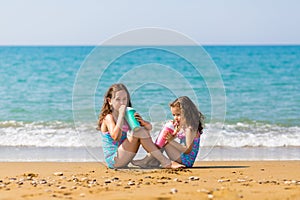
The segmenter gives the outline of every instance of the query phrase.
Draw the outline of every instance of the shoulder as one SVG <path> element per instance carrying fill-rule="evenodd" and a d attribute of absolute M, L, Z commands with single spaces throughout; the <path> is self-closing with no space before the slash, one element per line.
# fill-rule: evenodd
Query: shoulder
<path fill-rule="evenodd" d="M 112 114 L 108 114 L 104 117 L 104 121 L 109 121 L 114 120 Z"/>
<path fill-rule="evenodd" d="M 107 114 L 104 118 L 101 125 L 101 131 L 103 132 L 107 132 L 108 130 L 108 126 L 110 126 L 110 124 L 114 123 L 114 120 L 112 114 Z"/>
<path fill-rule="evenodd" d="M 199 131 L 198 130 L 193 128 L 194 127 L 186 127 L 184 130 L 185 133 L 192 134 L 194 135 L 195 134 Z"/>

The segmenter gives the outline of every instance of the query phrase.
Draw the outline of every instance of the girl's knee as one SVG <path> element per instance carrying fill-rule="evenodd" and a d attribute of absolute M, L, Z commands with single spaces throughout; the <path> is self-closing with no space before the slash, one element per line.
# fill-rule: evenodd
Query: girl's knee
<path fill-rule="evenodd" d="M 114 162 L 114 167 L 117 168 L 126 167 L 134 157 L 137 154 L 134 152 L 129 151 L 131 150 L 127 150 L 121 145 L 118 150 L 118 152 L 117 157 L 114 158 L 115 164 Z"/>
<path fill-rule="evenodd" d="M 144 128 L 140 128 L 139 130 L 133 132 L 133 136 L 136 137 L 140 138 L 140 139 L 144 138 L 148 138 L 151 137 L 149 131 Z"/>

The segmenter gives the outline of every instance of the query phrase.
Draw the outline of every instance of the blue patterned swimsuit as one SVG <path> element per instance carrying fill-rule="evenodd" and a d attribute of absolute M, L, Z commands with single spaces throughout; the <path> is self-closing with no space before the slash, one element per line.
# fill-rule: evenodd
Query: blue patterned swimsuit
<path fill-rule="evenodd" d="M 183 153 L 182 152 L 180 157 L 183 165 L 184 164 L 187 167 L 192 167 L 196 159 L 197 155 L 199 151 L 200 143 L 200 135 L 202 135 L 198 132 L 196 137 L 194 139 L 192 144 L 193 146 L 191 152 L 187 154 Z M 177 135 L 177 136 L 180 140 L 180 144 L 186 145 L 186 137 L 184 132 L 182 131 L 180 131 Z"/>
<path fill-rule="evenodd" d="M 118 148 L 124 141 L 127 137 L 127 133 L 129 129 L 128 126 L 129 125 L 123 125 L 122 130 L 122 135 L 119 141 L 114 141 L 109 132 L 103 132 L 102 135 L 102 142 L 104 157 L 108 167 L 110 168 L 114 168 L 115 160 L 115 159 L 117 156 Z"/>

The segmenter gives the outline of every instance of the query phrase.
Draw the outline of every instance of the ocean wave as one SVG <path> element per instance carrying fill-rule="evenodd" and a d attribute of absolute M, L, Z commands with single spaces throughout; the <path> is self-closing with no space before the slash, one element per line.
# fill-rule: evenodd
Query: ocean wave
<path fill-rule="evenodd" d="M 256 123 L 236 123 L 234 124 L 227 124 L 223 125 L 222 129 L 216 129 L 214 124 L 209 124 L 207 127 L 208 133 L 204 132 L 202 139 L 202 145 L 205 146 L 234 147 L 286 147 L 290 146 L 292 147 L 296 147 L 300 146 L 300 127 L 296 126 L 288 127 L 277 125 L 272 124 Z M 210 136 L 211 133 L 214 136 Z"/>
<path fill-rule="evenodd" d="M 85 133 L 86 138 L 90 138 L 91 140 L 90 146 L 95 146 L 100 145 L 92 142 L 96 142 L 98 140 L 92 139 L 93 134 L 96 129 L 92 128 L 90 124 L 84 124 L 79 127 L 75 127 L 73 123 L 59 121 L 45 122 L 41 121 L 35 122 L 11 121 L 4 121 L 0 123 L 0 146 L 24 146 L 47 147 L 82 147 L 87 145 L 89 143 L 82 142 L 78 130 Z"/>
<path fill-rule="evenodd" d="M 65 122 L 59 121 L 45 122 L 41 121 L 37 122 L 9 121 L 2 121 L 0 124 L 0 146 L 24 146 L 47 147 L 97 147 L 101 146 L 101 133 L 96 130 L 96 123 L 81 123 L 76 125 L 72 122 Z M 258 123 L 251 123 L 219 124 L 207 124 L 203 134 L 201 137 L 201 146 L 207 147 L 211 146 L 226 147 L 296 147 L 300 146 L 300 127 L 296 126 L 286 127 L 278 125 Z M 153 123 L 154 129 L 151 134 L 152 138 L 156 138 L 159 132 L 162 122 L 157 123 Z"/>

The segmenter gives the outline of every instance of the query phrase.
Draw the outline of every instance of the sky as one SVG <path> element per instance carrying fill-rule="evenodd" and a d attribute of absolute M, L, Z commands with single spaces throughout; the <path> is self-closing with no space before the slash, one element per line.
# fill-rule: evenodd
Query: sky
<path fill-rule="evenodd" d="M 300 44 L 300 0 L 190 0 L 186 1 L 180 0 L 105 0 L 0 0 L 0 45 L 96 45 L 120 33 L 144 27 L 155 27 L 173 30 L 188 36 L 200 44 L 209 45 L 239 45 L 274 44 L 279 45 Z"/>

